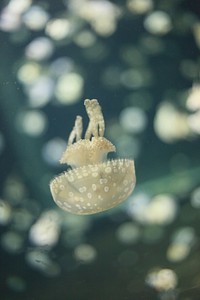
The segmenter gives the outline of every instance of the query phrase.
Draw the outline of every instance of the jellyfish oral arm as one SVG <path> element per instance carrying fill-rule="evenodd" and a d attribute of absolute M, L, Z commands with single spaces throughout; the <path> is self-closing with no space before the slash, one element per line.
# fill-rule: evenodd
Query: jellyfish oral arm
<path fill-rule="evenodd" d="M 93 100 L 86 99 L 84 102 L 85 107 L 89 118 L 89 124 L 85 134 L 85 139 L 90 139 L 92 136 L 97 137 L 99 136 L 102 137 L 104 136 L 105 126 L 104 118 L 102 112 L 101 108 L 97 100 L 95 99 L 91 99 Z"/>
<path fill-rule="evenodd" d="M 83 128 L 82 122 L 82 118 L 81 116 L 77 116 L 75 122 L 75 124 L 69 136 L 68 141 L 68 146 L 72 144 L 75 141 L 77 141 L 81 139 Z"/>

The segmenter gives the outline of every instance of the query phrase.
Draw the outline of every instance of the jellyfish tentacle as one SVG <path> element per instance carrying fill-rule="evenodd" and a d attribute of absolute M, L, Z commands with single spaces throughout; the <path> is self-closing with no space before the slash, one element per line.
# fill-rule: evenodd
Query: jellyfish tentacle
<path fill-rule="evenodd" d="M 85 134 L 85 139 L 90 139 L 92 136 L 97 137 L 103 137 L 104 135 L 105 127 L 105 123 L 101 108 L 101 107 L 96 99 L 91 99 L 93 100 L 86 99 L 84 103 L 86 110 L 87 113 L 89 118 L 89 122 L 88 127 Z"/>
<path fill-rule="evenodd" d="M 81 139 L 83 128 L 82 121 L 82 117 L 80 116 L 76 116 L 76 118 L 74 126 L 69 136 L 68 141 L 68 146 L 72 144 L 75 141 L 76 142 Z"/>

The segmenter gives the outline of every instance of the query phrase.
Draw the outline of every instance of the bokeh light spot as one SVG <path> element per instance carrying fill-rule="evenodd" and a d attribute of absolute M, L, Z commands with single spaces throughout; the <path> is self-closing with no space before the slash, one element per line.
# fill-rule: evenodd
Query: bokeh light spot
<path fill-rule="evenodd" d="M 77 246 L 74 251 L 74 255 L 77 260 L 83 263 L 89 263 L 93 262 L 96 258 L 97 254 L 96 249 L 92 246 L 88 244 L 81 244 Z"/>
<path fill-rule="evenodd" d="M 19 131 L 31 136 L 38 136 L 44 133 L 45 130 L 47 126 L 47 120 L 45 115 L 40 111 L 33 110 L 31 111 L 21 112 L 17 115 L 16 122 L 17 127 Z"/>
<path fill-rule="evenodd" d="M 72 72 L 72 73 L 61 75 L 63 76 L 60 76 L 56 85 L 55 92 L 55 94 L 59 102 L 60 103 L 64 104 L 68 104 L 68 105 L 76 102 L 79 101 L 83 91 L 84 82 L 83 78 L 80 74 Z"/>

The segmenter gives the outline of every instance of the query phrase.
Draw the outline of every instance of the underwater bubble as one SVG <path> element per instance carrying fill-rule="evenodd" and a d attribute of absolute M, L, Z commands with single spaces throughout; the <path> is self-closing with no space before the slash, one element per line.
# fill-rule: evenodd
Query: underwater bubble
<path fill-rule="evenodd" d="M 90 219 L 85 217 L 73 215 L 74 214 L 67 214 L 67 216 L 65 212 L 61 213 L 61 218 L 63 230 L 63 234 L 61 236 L 62 241 L 65 246 L 68 247 L 74 247 L 82 243 L 85 239 L 85 235 L 89 229 L 91 225 L 91 223 Z"/>
<path fill-rule="evenodd" d="M 138 47 L 132 45 L 130 46 L 125 46 L 121 47 L 120 52 L 120 56 L 121 58 L 127 65 L 135 67 L 141 67 L 146 65 L 147 64 L 146 57 L 143 53 Z"/>
<path fill-rule="evenodd" d="M 182 61 L 181 59 L 180 66 L 180 70 L 182 75 L 186 78 L 192 80 L 194 80 L 199 71 L 199 68 L 195 61 L 191 59 L 183 59 Z"/>
<path fill-rule="evenodd" d="M 65 247 L 74 247 L 81 244 L 85 240 L 85 236 L 91 225 L 89 218 L 83 218 L 80 216 L 73 215 L 71 214 L 61 213 L 61 217 L 63 230 L 63 234 L 61 235 L 62 243 L 63 243 Z"/>
<path fill-rule="evenodd" d="M 147 35 L 145 35 L 140 38 L 140 46 L 143 52 L 148 55 L 157 55 L 165 51 L 165 45 L 163 41 L 160 37 Z"/>
<path fill-rule="evenodd" d="M 12 216 L 12 211 L 10 205 L 5 201 L 1 199 L 0 200 L 0 224 L 2 225 L 6 225 L 10 220 Z"/>
<path fill-rule="evenodd" d="M 144 193 L 138 193 L 138 194 L 131 196 L 126 206 L 126 210 L 128 214 L 129 215 L 136 220 L 142 223 L 146 222 L 146 217 L 145 212 L 147 208 L 149 203 L 150 203 L 150 196 Z"/>
<path fill-rule="evenodd" d="M 43 273 L 44 275 L 52 277 L 57 276 L 60 274 L 60 266 L 56 263 L 52 261 L 48 254 L 43 251 L 38 249 L 33 249 L 35 250 L 32 250 L 27 253 L 25 258 L 28 264 L 35 269 Z"/>
<path fill-rule="evenodd" d="M 145 129 L 147 122 L 147 118 L 145 113 L 141 108 L 135 107 L 126 107 L 121 111 L 119 119 L 121 125 L 124 130 L 130 133 L 140 133 Z"/>
<path fill-rule="evenodd" d="M 35 5 L 33 5 L 23 14 L 22 19 L 24 23 L 29 29 L 37 31 L 38 30 L 42 30 L 47 22 L 50 16 L 49 15 L 42 7 Z"/>
<path fill-rule="evenodd" d="M 120 77 L 121 82 L 125 87 L 132 88 L 137 88 L 142 86 L 143 84 L 143 78 L 141 72 L 137 71 L 139 70 L 132 69 L 128 69 L 130 70 L 126 70 L 121 73 L 121 79 Z"/>
<path fill-rule="evenodd" d="M 32 59 L 38 61 L 44 60 L 50 58 L 50 57 L 53 53 L 54 49 L 54 46 L 52 42 L 49 38 L 43 37 L 38 37 L 33 40 L 26 46 L 25 50 L 25 54 L 27 58 Z"/>
<path fill-rule="evenodd" d="M 31 136 L 34 137 L 41 135 L 44 133 L 47 127 L 47 119 L 44 113 L 38 110 L 29 110 L 31 111 L 19 112 L 16 118 L 16 124 L 19 131 L 26 134 Z"/>
<path fill-rule="evenodd" d="M 24 241 L 21 235 L 13 231 L 8 231 L 2 235 L 1 238 L 1 244 L 4 249 L 5 250 L 10 253 L 13 254 L 20 252 L 23 249 Z"/>
<path fill-rule="evenodd" d="M 32 0 L 10 0 L 7 6 L 9 10 L 10 10 L 16 13 L 17 14 L 21 14 L 25 12 L 31 5 L 32 4 Z"/>
<path fill-rule="evenodd" d="M 127 210 L 128 214 L 130 215 L 136 220 L 140 222 L 145 224 L 158 225 L 165 225 L 170 223 L 175 219 L 177 212 L 177 206 L 175 198 L 171 195 L 167 194 L 159 194 L 151 198 L 147 195 L 142 193 L 137 194 L 139 195 L 135 195 L 131 197 L 128 203 Z"/>
<path fill-rule="evenodd" d="M 197 47 L 200 48 L 200 22 L 195 22 L 195 23 L 192 29 L 193 29 L 193 32 Z"/>
<path fill-rule="evenodd" d="M 193 245 L 196 238 L 196 236 L 194 228 L 189 226 L 187 227 L 183 227 L 179 229 L 177 229 L 174 233 L 172 237 L 172 242 L 178 242 L 183 243 L 189 245 Z"/>
<path fill-rule="evenodd" d="M 82 263 L 90 263 L 92 262 L 96 259 L 97 253 L 96 249 L 92 246 L 88 244 L 79 244 L 74 250 L 74 255 L 76 259 Z"/>
<path fill-rule="evenodd" d="M 37 80 L 41 73 L 41 67 L 38 63 L 29 61 L 27 62 L 25 62 L 19 69 L 17 73 L 17 76 L 18 78 L 23 84 L 28 85 L 33 83 Z"/>
<path fill-rule="evenodd" d="M 109 49 L 107 45 L 101 41 L 99 40 L 97 40 L 94 44 L 89 47 L 85 48 L 82 50 L 84 58 L 94 63 L 103 61 L 104 60 L 105 60 L 109 53 Z"/>
<path fill-rule="evenodd" d="M 123 86 L 124 86 L 129 89 L 137 89 L 146 86 L 151 85 L 153 78 L 152 74 L 151 74 L 150 70 L 144 68 L 140 68 L 136 69 L 137 68 L 133 68 L 125 70 L 120 74 L 120 80 Z"/>
<path fill-rule="evenodd" d="M 9 0 L 11 1 L 7 1 L 7 5 L 4 7 L 0 13 L 0 29 L 4 31 L 13 32 L 17 33 L 15 32 L 21 27 L 22 23 L 22 16 L 25 11 L 31 6 L 32 0 Z"/>
<path fill-rule="evenodd" d="M 172 238 L 171 244 L 169 246 L 166 253 L 168 260 L 174 262 L 178 262 L 183 260 L 188 257 L 189 254 L 191 250 L 194 245 L 196 240 L 196 236 L 194 228 L 190 227 L 183 227 L 181 228 L 176 230 L 173 235 Z"/>
<path fill-rule="evenodd" d="M 152 10 L 153 6 L 153 1 L 151 0 L 128 0 L 127 2 L 127 6 L 130 11 L 135 14 L 144 14 L 151 10 Z"/>
<path fill-rule="evenodd" d="M 59 160 L 61 156 L 66 148 L 66 142 L 60 138 L 54 138 L 45 143 L 42 149 L 42 155 L 44 160 L 49 164 L 53 166 L 55 166 L 59 164 Z"/>
<path fill-rule="evenodd" d="M 6 279 L 6 283 L 8 287 L 12 290 L 16 292 L 21 292 L 25 290 L 26 288 L 26 283 L 24 279 L 18 276 L 10 276 Z"/>
<path fill-rule="evenodd" d="M 139 139 L 136 138 L 129 135 L 122 135 L 119 140 L 119 135 L 118 133 L 118 138 L 117 138 L 115 143 L 118 150 L 119 155 L 124 155 L 122 156 L 136 158 L 139 154 L 140 148 L 140 144 Z M 117 132 L 119 133 L 119 131 Z"/>
<path fill-rule="evenodd" d="M 83 92 L 84 80 L 83 78 L 80 74 L 73 72 L 72 73 L 64 74 L 58 78 L 58 79 L 55 90 L 55 94 L 59 103 L 65 104 L 69 105 L 70 104 L 76 103 L 80 98 Z"/>
<path fill-rule="evenodd" d="M 54 61 L 50 63 L 49 70 L 49 74 L 55 77 L 60 77 L 58 76 L 64 75 L 71 72 L 74 68 L 74 61 L 69 57 L 60 57 L 54 60 Z"/>
<path fill-rule="evenodd" d="M 30 229 L 29 236 L 31 242 L 38 246 L 43 246 L 47 245 L 51 247 L 55 245 L 58 241 L 58 240 L 60 233 L 60 226 L 59 215 L 55 211 L 51 210 L 50 211 L 44 212 L 32 226 Z"/>
<path fill-rule="evenodd" d="M 54 84 L 55 86 L 53 79 L 47 76 L 39 76 L 31 86 L 25 87 L 25 90 L 28 96 L 28 101 L 30 106 L 33 107 L 42 107 L 47 104 L 50 100 L 53 94 L 54 90 Z"/>
<path fill-rule="evenodd" d="M 93 22 L 92 25 L 94 29 L 98 34 L 102 36 L 106 36 L 106 37 L 111 35 L 116 31 L 117 27 L 117 23 L 111 19 L 107 19 L 106 21 L 102 22 L 97 22 L 99 23 Z"/>
<path fill-rule="evenodd" d="M 80 216 L 72 215 L 74 214 L 67 214 L 63 212 L 61 215 L 62 223 L 63 228 L 64 226 L 65 231 L 70 230 L 68 231 L 80 232 L 82 233 L 87 231 L 90 228 L 91 224 L 91 220 L 88 218 Z"/>
<path fill-rule="evenodd" d="M 5 7 L 0 13 L 0 28 L 2 31 L 9 32 L 15 32 L 17 28 L 18 29 L 19 29 L 21 25 L 21 19 L 20 15 L 15 13 L 15 12 L 11 10 L 7 7 Z"/>
<path fill-rule="evenodd" d="M 24 202 L 24 200 L 26 196 L 26 188 L 24 184 L 21 180 L 20 178 L 13 176 L 9 176 L 5 183 L 4 188 L 4 194 L 7 199 L 9 199 L 9 203 L 10 203 L 14 206 L 18 205 L 20 203 Z"/>
<path fill-rule="evenodd" d="M 82 48 L 86 48 L 92 46 L 96 41 L 96 37 L 93 33 L 92 31 L 87 30 L 83 30 L 74 37 L 74 41 L 78 46 Z"/>
<path fill-rule="evenodd" d="M 170 143 L 174 142 L 178 140 L 185 139 L 189 136 L 191 131 L 188 124 L 188 118 L 186 114 L 178 110 L 174 105 L 169 102 L 162 102 L 159 106 L 156 113 L 154 120 L 154 128 L 156 133 L 159 138 L 165 142 Z"/>
<path fill-rule="evenodd" d="M 158 291 L 165 291 L 173 289 L 175 289 L 178 283 L 178 278 L 176 274 L 173 270 L 164 268 L 162 269 L 158 269 L 150 271 L 147 275 L 145 280 L 148 285 L 154 288 Z"/>
<path fill-rule="evenodd" d="M 163 225 L 171 223 L 175 218 L 176 217 L 177 209 L 176 199 L 173 196 L 165 194 L 159 194 L 151 199 L 151 201 L 148 205 L 145 211 L 145 218 L 147 223 Z"/>
<path fill-rule="evenodd" d="M 169 32 L 172 28 L 172 23 L 170 17 L 166 12 L 162 11 L 154 11 L 147 16 L 144 21 L 144 26 L 147 31 L 153 34 L 158 35 L 164 35 Z"/>
<path fill-rule="evenodd" d="M 196 188 L 192 193 L 191 196 L 191 200 L 190 200 L 192 207 L 196 208 L 200 208 L 200 187 Z"/>
<path fill-rule="evenodd" d="M 32 222 L 34 218 L 34 217 L 31 212 L 24 208 L 20 208 L 22 209 L 16 209 L 13 211 L 12 224 L 13 229 L 14 229 L 18 231 L 25 231 L 29 229 Z"/>
<path fill-rule="evenodd" d="M 118 227 L 117 232 L 116 230 L 116 235 L 119 241 L 125 244 L 133 244 L 137 242 L 140 236 L 140 231 L 139 227 L 134 224 L 131 222 L 126 222 L 124 223 Z"/>
<path fill-rule="evenodd" d="M 182 261 L 187 258 L 190 252 L 191 248 L 188 244 L 186 244 L 179 242 L 174 243 L 170 244 L 168 248 L 166 253 L 167 259 L 171 262 L 178 262 Z"/>
<path fill-rule="evenodd" d="M 188 116 L 188 123 L 189 127 L 193 133 L 200 135 L 200 110 L 198 110 L 198 111 Z"/>
<path fill-rule="evenodd" d="M 115 31 L 116 29 L 117 21 L 121 15 L 121 11 L 120 7 L 109 1 L 105 0 L 98 0 L 96 1 L 83 1 L 82 0 L 81 5 L 77 5 L 77 3 L 70 3 L 70 7 L 73 12 L 80 17 L 90 23 L 91 26 L 97 34 L 104 36 L 108 36 L 112 35 Z"/>
<path fill-rule="evenodd" d="M 66 19 L 58 18 L 60 19 L 51 19 L 47 24 L 45 30 L 46 34 L 50 36 L 52 39 L 57 40 L 61 40 L 67 37 L 71 34 L 72 30 L 72 25 L 70 21 Z"/>
<path fill-rule="evenodd" d="M 186 103 L 187 108 L 192 111 L 195 111 L 200 109 L 200 84 L 194 84 L 192 88 L 190 89 L 188 97 Z"/>

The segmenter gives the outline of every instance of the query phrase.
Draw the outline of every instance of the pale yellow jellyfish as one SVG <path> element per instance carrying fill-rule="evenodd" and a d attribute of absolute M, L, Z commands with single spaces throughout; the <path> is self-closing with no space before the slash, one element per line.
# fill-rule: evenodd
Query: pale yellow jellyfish
<path fill-rule="evenodd" d="M 89 124 L 85 134 L 85 138 L 81 139 L 82 131 L 82 118 L 77 115 L 74 127 L 69 137 L 68 145 L 60 160 L 60 163 L 65 163 L 71 166 L 71 169 L 63 173 L 50 182 L 50 189 L 54 200 L 59 207 L 74 214 L 84 215 L 85 214 L 93 214 L 107 210 L 117 205 L 126 200 L 133 190 L 136 182 L 135 174 L 134 161 L 129 159 L 121 159 L 107 160 L 107 154 L 110 152 L 115 152 L 115 146 L 104 137 L 105 125 L 100 105 L 96 99 L 86 99 L 84 103 L 89 119 Z"/>

